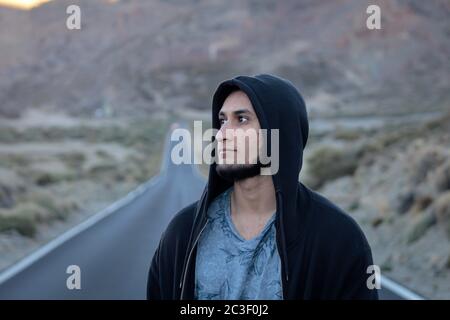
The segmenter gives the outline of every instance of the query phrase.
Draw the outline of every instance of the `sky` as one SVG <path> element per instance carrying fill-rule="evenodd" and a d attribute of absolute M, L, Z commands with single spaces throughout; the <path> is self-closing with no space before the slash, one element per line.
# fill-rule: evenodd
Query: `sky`
<path fill-rule="evenodd" d="M 51 1 L 52 0 L 0 0 L 0 6 L 7 6 L 20 9 L 27 10 L 31 9 L 42 4 L 43 3 Z"/>

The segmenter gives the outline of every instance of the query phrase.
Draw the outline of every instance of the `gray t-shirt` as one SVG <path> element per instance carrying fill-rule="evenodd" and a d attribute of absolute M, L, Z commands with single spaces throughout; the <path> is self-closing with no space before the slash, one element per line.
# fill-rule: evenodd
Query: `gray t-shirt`
<path fill-rule="evenodd" d="M 214 199 L 208 209 L 208 215 L 210 219 L 199 239 L 196 258 L 195 287 L 195 299 L 204 300 L 257 300 L 261 299 L 272 300 L 282 300 L 281 273 L 281 264 L 276 244 L 275 212 L 259 235 L 251 239 L 247 240 L 241 236 L 232 222 L 230 206 L 230 194 L 233 186 Z"/>

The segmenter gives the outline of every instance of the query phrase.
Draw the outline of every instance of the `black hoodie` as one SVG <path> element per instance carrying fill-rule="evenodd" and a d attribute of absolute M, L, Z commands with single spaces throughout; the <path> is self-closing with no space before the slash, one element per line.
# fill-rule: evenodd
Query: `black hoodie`
<path fill-rule="evenodd" d="M 237 88 L 245 92 L 249 98 L 258 117 L 262 129 L 267 129 L 269 138 L 271 129 L 279 129 L 279 170 L 273 177 L 277 203 L 276 236 L 278 251 L 281 259 L 283 295 L 285 299 L 378 299 L 377 289 L 368 289 L 368 280 L 371 275 L 366 269 L 372 264 L 371 250 L 363 233 L 354 220 L 326 198 L 302 184 L 298 179 L 303 160 L 303 151 L 307 141 L 309 128 L 305 104 L 298 90 L 287 80 L 269 74 L 262 74 L 254 76 L 239 76 L 221 83 L 214 94 L 212 109 L 212 120 L 213 128 L 220 129 L 218 113 L 226 97 Z M 147 299 L 194 299 L 196 243 L 207 222 L 207 208 L 214 198 L 231 186 L 231 182 L 222 179 L 216 172 L 214 163 L 210 166 L 208 182 L 200 199 L 177 213 L 163 234 L 150 266 L 147 288 Z M 266 149 L 270 150 L 270 138 Z"/>

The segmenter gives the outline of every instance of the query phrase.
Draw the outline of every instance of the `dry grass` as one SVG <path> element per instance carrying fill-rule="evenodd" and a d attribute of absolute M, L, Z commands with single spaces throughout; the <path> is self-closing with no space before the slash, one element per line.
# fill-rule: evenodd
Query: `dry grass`
<path fill-rule="evenodd" d="M 70 198 L 61 199 L 57 199 L 50 194 L 41 190 L 33 192 L 22 197 L 17 205 L 9 209 L 0 209 L 0 232 L 14 230 L 23 235 L 29 237 L 33 237 L 36 232 L 38 224 L 50 222 L 54 220 L 65 220 L 69 214 L 78 208 L 78 203 Z"/>
<path fill-rule="evenodd" d="M 433 208 L 433 211 L 436 217 L 438 222 L 445 230 L 450 240 L 450 191 L 447 191 L 442 194 L 439 197 L 436 201 Z"/>
<path fill-rule="evenodd" d="M 360 158 L 360 152 L 358 149 L 350 148 L 340 148 L 327 145 L 319 147 L 309 154 L 306 160 L 308 163 L 308 185 L 314 188 L 318 188 L 326 182 L 340 177 L 346 175 L 352 175 L 355 171 L 358 165 Z"/>
<path fill-rule="evenodd" d="M 431 212 L 428 212 L 424 214 L 417 217 L 414 220 L 408 232 L 407 233 L 407 237 L 406 239 L 407 243 L 411 243 L 418 240 L 419 239 L 426 233 L 428 229 L 436 223 L 436 219 L 435 215 Z"/>

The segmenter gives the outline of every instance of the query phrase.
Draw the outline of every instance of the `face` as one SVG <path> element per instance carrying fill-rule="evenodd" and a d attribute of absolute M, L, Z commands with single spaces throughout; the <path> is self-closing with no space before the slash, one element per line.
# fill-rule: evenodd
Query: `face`
<path fill-rule="evenodd" d="M 218 114 L 220 125 L 220 129 L 216 135 L 218 156 L 216 169 L 219 175 L 229 180 L 238 180 L 259 174 L 260 170 L 260 165 L 258 159 L 258 153 L 261 147 L 260 130 L 260 123 L 249 98 L 243 91 L 235 91 L 228 96 Z"/>

